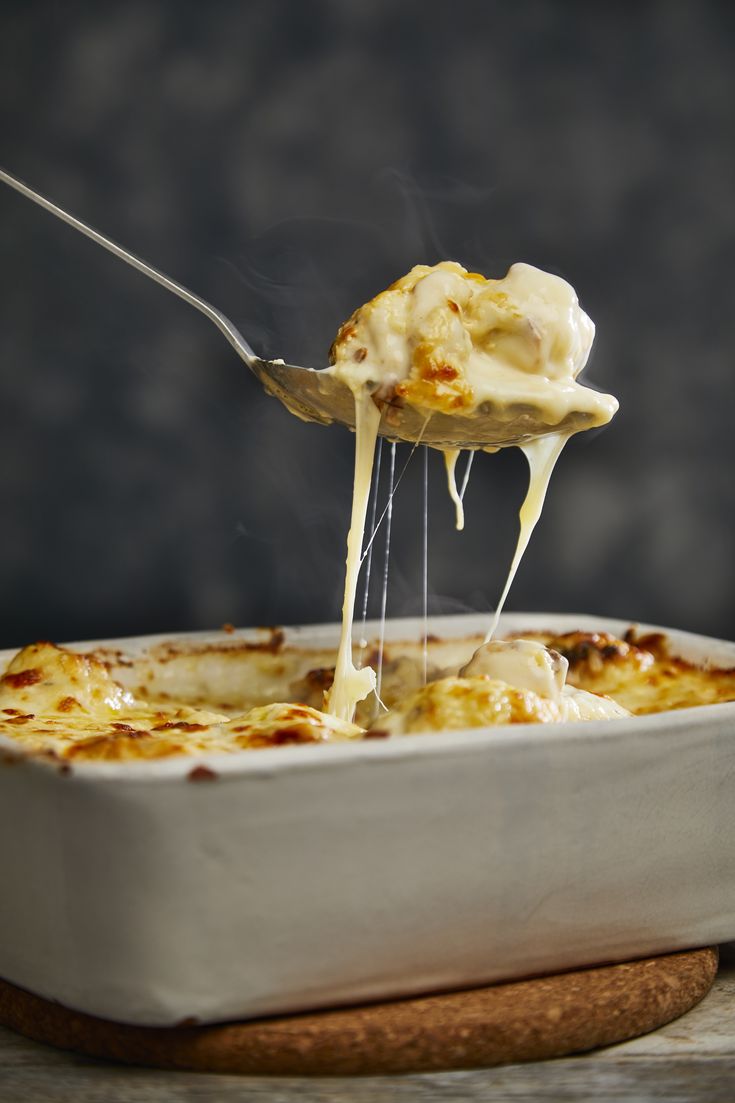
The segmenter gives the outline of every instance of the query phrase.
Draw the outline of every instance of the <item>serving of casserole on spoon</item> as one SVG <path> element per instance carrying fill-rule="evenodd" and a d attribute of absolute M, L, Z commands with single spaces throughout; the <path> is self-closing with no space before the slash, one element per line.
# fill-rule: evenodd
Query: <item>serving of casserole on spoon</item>
<path fill-rule="evenodd" d="M 333 370 L 316 370 L 259 357 L 229 318 L 196 294 L 1 168 L 0 180 L 199 310 L 216 325 L 268 392 L 278 397 L 291 412 L 306 420 L 324 423 L 336 422 L 355 427 L 353 385 L 358 379 L 371 385 L 386 398 L 378 434 L 396 440 L 417 441 L 440 447 L 457 446 L 479 448 L 518 444 L 556 429 L 580 430 L 603 424 L 611 418 L 610 396 L 597 396 L 586 388 L 572 386 L 554 408 L 539 400 L 539 388 L 517 386 L 500 395 L 478 385 L 483 373 L 467 362 L 468 379 L 475 379 L 475 400 L 465 387 L 462 403 L 454 406 L 431 400 L 432 386 L 419 386 L 416 379 L 404 394 L 387 384 L 409 375 L 410 367 L 406 359 L 400 367 L 393 357 L 380 364 L 367 352 L 375 347 L 375 340 L 355 345 L 373 326 L 397 325 L 405 296 L 428 270 L 421 266 L 358 312 L 342 328 L 333 348 L 336 364 Z M 468 296 L 458 285 L 460 266 L 447 263 L 436 267 L 443 270 L 442 282 L 454 287 L 456 309 L 470 308 L 478 323 L 473 322 L 473 351 L 491 347 L 494 333 L 506 330 L 505 341 L 517 341 L 519 350 L 525 347 L 517 366 L 530 377 L 537 370 L 533 367 L 534 315 L 504 318 L 500 300 L 496 294 L 497 325 L 493 324 L 481 295 Z M 418 297 L 423 313 L 431 313 L 431 293 L 441 294 L 441 283 L 433 280 L 434 292 L 422 287 Z M 345 360 L 357 353 L 365 362 L 361 373 L 345 370 Z M 515 265 L 508 277 L 516 287 L 522 284 L 527 266 Z M 463 354 L 459 344 L 446 334 L 453 357 Z M 427 360 L 418 371 L 425 383 L 433 367 Z M 478 276 L 465 273 L 468 279 L 489 283 Z M 537 345 L 536 360 L 544 356 L 544 350 Z M 524 325 L 530 326 L 523 341 Z M 515 324 L 515 335 L 507 328 Z"/>

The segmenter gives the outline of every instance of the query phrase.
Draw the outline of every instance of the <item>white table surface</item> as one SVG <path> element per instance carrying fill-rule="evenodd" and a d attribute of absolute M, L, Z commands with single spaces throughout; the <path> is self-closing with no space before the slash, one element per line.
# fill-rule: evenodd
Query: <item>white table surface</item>
<path fill-rule="evenodd" d="M 684 1016 L 651 1034 L 589 1054 L 565 1059 L 462 1072 L 370 1078 L 255 1078 L 155 1071 L 93 1061 L 36 1044 L 0 1027 L 0 1102 L 5 1103 L 181 1103 L 230 1103 L 245 1100 L 272 1103 L 383 1103 L 390 1101 L 530 1101 L 636 1101 L 660 1100 L 669 1103 L 735 1103 L 735 942 L 721 948 L 721 968 L 712 991 L 700 1004 Z"/>

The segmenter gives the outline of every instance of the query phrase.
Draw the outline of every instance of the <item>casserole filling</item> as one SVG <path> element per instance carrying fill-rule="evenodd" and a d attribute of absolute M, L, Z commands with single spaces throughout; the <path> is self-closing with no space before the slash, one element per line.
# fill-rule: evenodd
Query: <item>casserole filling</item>
<path fill-rule="evenodd" d="M 363 702 L 354 723 L 342 721 L 322 710 L 334 672 L 334 653 L 288 647 L 278 638 L 272 646 L 260 647 L 236 639 L 226 645 L 164 645 L 135 658 L 111 651 L 80 653 L 42 642 L 25 648 L 12 659 L 0 681 L 0 732 L 26 751 L 65 761 L 130 761 L 308 743 L 323 743 L 527 723 L 549 724 L 594 719 L 615 720 L 626 716 L 735 700 L 735 670 L 699 667 L 671 655 L 663 635 L 638 637 L 632 628 L 622 640 L 603 633 L 575 632 L 561 635 L 539 632 L 531 638 L 482 643 L 480 639 L 434 640 L 429 642 L 429 680 L 424 686 L 421 645 L 409 642 L 388 644 L 384 649 L 382 695 L 388 710 L 370 725 L 371 702 Z"/>

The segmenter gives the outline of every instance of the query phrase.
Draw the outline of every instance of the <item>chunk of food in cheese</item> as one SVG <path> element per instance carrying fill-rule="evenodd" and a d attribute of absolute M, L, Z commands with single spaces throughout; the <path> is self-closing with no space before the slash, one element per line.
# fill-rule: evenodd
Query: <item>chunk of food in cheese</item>
<path fill-rule="evenodd" d="M 587 413 L 589 426 L 607 424 L 617 409 L 617 400 L 575 382 L 587 361 L 594 336 L 594 325 L 579 305 L 574 288 L 559 277 L 524 263 L 513 264 L 503 279 L 488 279 L 448 260 L 434 266 L 416 265 L 409 273 L 359 309 L 341 327 L 330 351 L 330 370 L 355 391 L 366 388 L 379 401 L 402 401 L 423 410 L 468 415 L 484 403 L 540 408 L 548 425 L 558 424 L 571 410 Z"/>
<path fill-rule="evenodd" d="M 559 653 L 535 641 L 522 639 L 509 641 L 490 641 L 477 650 L 468 664 L 460 670 L 460 677 L 484 676 L 498 679 L 517 687 L 531 690 L 554 701 L 559 701 L 564 687 L 568 663 Z"/>
<path fill-rule="evenodd" d="M 112 679 L 105 664 L 95 656 L 82 654 L 64 649 L 47 642 L 41 642 L 25 647 L 12 659 L 0 681 L 0 709 L 9 704 L 30 711 L 47 714 L 115 715 L 134 705 L 134 698 Z"/>
<path fill-rule="evenodd" d="M 373 728 L 391 735 L 433 732 L 500 725 L 530 723 L 549 723 L 561 721 L 563 717 L 559 705 L 529 690 L 515 688 L 506 683 L 483 676 L 475 677 L 452 676 L 432 682 L 410 695 L 398 706 L 375 721 Z"/>
<path fill-rule="evenodd" d="M 625 709 L 608 698 L 564 686 L 567 662 L 557 653 L 532 640 L 515 640 L 507 642 L 497 641 L 483 644 L 456 677 L 446 677 L 428 684 L 410 695 L 395 708 L 376 721 L 374 727 L 390 734 L 405 734 L 523 723 L 541 723 L 622 718 L 630 715 Z"/>

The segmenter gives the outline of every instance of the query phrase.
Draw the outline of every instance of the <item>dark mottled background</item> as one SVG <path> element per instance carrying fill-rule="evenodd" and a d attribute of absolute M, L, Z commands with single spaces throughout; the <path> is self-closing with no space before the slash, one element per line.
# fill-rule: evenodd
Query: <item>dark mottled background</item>
<path fill-rule="evenodd" d="M 510 608 L 599 612 L 735 637 L 732 504 L 735 223 L 735 18 L 729 2 L 405 3 L 398 0 L 251 2 L 5 3 L 0 14 L 2 159 L 6 166 L 221 306 L 263 352 L 322 365 L 335 327 L 352 308 L 415 263 L 450 256 L 497 276 L 517 258 L 549 268 L 573 282 L 599 330 L 590 377 L 620 397 L 622 411 L 608 431 L 571 442 L 552 484 L 548 506 L 511 595 Z M 264 394 L 209 322 L 5 188 L 0 194 L 2 249 L 0 548 L 3 646 L 39 637 L 62 639 L 239 624 L 333 619 L 338 615 L 352 463 L 349 433 L 300 424 Z M 480 456 L 467 497 L 468 529 L 454 533 L 438 455 L 431 457 L 431 582 L 434 610 L 492 607 L 511 553 L 525 477 L 521 455 Z M 420 463 L 414 461 L 398 493 L 390 612 L 419 611 Z"/>

